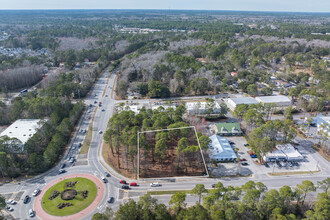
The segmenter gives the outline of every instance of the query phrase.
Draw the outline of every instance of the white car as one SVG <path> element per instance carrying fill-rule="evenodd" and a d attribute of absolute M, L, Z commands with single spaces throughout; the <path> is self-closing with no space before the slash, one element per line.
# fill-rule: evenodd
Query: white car
<path fill-rule="evenodd" d="M 15 205 L 16 203 L 16 201 L 12 199 L 10 199 L 5 202 L 8 204 Z"/>
<path fill-rule="evenodd" d="M 6 209 L 11 212 L 14 210 L 12 207 L 8 206 L 6 206 Z"/>
<path fill-rule="evenodd" d="M 35 197 L 40 193 L 40 189 L 35 189 L 37 190 L 34 190 L 33 194 L 31 195 Z"/>
<path fill-rule="evenodd" d="M 153 187 L 158 187 L 162 185 L 157 182 L 153 182 L 155 183 L 150 183 L 150 186 Z"/>
<path fill-rule="evenodd" d="M 34 217 L 35 215 L 34 211 L 31 209 L 29 211 L 29 215 L 30 217 Z"/>

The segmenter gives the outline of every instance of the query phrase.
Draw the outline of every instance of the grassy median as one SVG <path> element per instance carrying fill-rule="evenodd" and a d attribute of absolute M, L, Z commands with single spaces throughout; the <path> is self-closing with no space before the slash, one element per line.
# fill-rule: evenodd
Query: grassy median
<path fill-rule="evenodd" d="M 97 189 L 96 184 L 92 181 L 86 178 L 76 177 L 78 178 L 72 178 L 64 180 L 56 184 L 47 190 L 43 197 L 41 201 L 43 210 L 49 214 L 55 216 L 65 216 L 74 214 L 79 212 L 86 208 L 93 202 L 96 197 Z M 50 194 L 55 190 L 60 191 L 58 192 L 63 192 L 65 188 L 64 189 L 65 182 L 73 182 L 77 181 L 74 187 L 69 187 L 77 191 L 77 194 L 74 199 L 70 200 L 63 200 L 59 194 L 54 200 L 49 200 Z M 73 205 L 71 206 L 60 209 L 56 206 L 61 203 L 70 203 Z M 88 190 L 87 198 L 83 198 L 80 193 L 80 192 Z"/>

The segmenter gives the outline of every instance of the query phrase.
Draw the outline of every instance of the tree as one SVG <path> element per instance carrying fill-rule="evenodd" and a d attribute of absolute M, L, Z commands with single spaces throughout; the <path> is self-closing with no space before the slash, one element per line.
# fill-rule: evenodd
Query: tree
<path fill-rule="evenodd" d="M 247 88 L 247 90 L 248 94 L 252 96 L 256 96 L 258 93 L 257 86 L 254 84 L 250 84 Z"/>
<path fill-rule="evenodd" d="M 316 191 L 316 187 L 314 186 L 313 182 L 309 181 L 310 180 L 306 180 L 301 183 L 302 184 L 297 184 L 295 189 L 295 193 L 299 204 L 300 201 L 302 206 L 303 205 L 305 201 L 306 195 L 311 192 L 315 192 Z"/>
<path fill-rule="evenodd" d="M 116 213 L 115 219 L 118 220 L 127 219 L 131 219 L 133 220 L 138 219 L 140 209 L 139 211 L 139 209 L 135 201 L 131 199 L 129 199 L 127 203 L 121 204 L 120 203 L 119 208 L 117 212 Z"/>
<path fill-rule="evenodd" d="M 235 116 L 239 118 L 239 120 L 242 120 L 248 109 L 248 105 L 244 104 L 239 104 L 239 106 L 238 104 L 234 110 L 234 112 Z"/>
<path fill-rule="evenodd" d="M 137 84 L 137 89 L 139 93 L 143 96 L 147 95 L 148 91 L 148 84 L 143 82 Z"/>
<path fill-rule="evenodd" d="M 197 138 L 199 138 L 199 142 L 202 150 L 207 150 L 211 141 L 210 138 L 204 135 L 202 135 Z"/>
<path fill-rule="evenodd" d="M 204 220 L 208 219 L 208 213 L 206 209 L 202 206 L 200 204 L 196 204 L 196 205 L 189 207 L 184 214 L 184 216 L 183 220 Z"/>
<path fill-rule="evenodd" d="M 180 162 L 180 156 L 182 151 L 183 153 L 183 150 L 187 148 L 188 144 L 188 139 L 185 137 L 181 138 L 178 142 L 177 147 L 177 152 L 176 152 L 178 156 L 178 167 Z M 184 164 L 185 162 L 185 156 L 184 158 Z"/>
<path fill-rule="evenodd" d="M 329 177 L 321 181 L 318 181 L 317 183 L 317 187 L 323 190 L 325 192 L 323 193 L 329 194 L 330 190 L 329 192 L 330 186 L 330 179 Z"/>
<path fill-rule="evenodd" d="M 182 208 L 186 206 L 185 200 L 186 198 L 186 194 L 182 192 L 178 192 L 174 194 L 171 197 L 170 202 L 169 200 L 169 205 L 173 206 L 172 207 L 172 209 L 176 210 L 177 214 L 181 209 Z"/>
<path fill-rule="evenodd" d="M 167 149 L 167 140 L 163 138 L 162 138 L 158 140 L 157 139 L 155 146 L 155 153 L 156 157 L 160 158 L 158 159 L 163 159 L 165 157 Z"/>
<path fill-rule="evenodd" d="M 76 63 L 76 58 L 77 60 L 75 53 L 76 52 L 72 49 L 68 50 L 67 50 L 65 54 L 65 61 L 66 59 L 65 65 L 71 70 L 75 67 Z"/>
<path fill-rule="evenodd" d="M 109 218 L 110 217 L 103 213 L 95 213 L 92 218 L 92 220 L 108 220 Z"/>
<path fill-rule="evenodd" d="M 191 194 L 196 195 L 194 196 L 198 197 L 198 203 L 199 205 L 203 194 L 204 193 L 205 193 L 208 191 L 204 188 L 206 187 L 202 184 L 198 184 L 192 189 Z"/>
<path fill-rule="evenodd" d="M 5 197 L 4 198 L 1 194 L 0 197 L 0 212 L 2 208 L 3 210 L 6 206 Z"/>
<path fill-rule="evenodd" d="M 266 96 L 269 96 L 273 94 L 273 91 L 270 87 L 266 87 L 261 89 L 261 93 Z"/>
<path fill-rule="evenodd" d="M 292 106 L 291 105 L 289 106 L 285 109 L 284 114 L 285 119 L 293 120 L 292 111 Z"/>

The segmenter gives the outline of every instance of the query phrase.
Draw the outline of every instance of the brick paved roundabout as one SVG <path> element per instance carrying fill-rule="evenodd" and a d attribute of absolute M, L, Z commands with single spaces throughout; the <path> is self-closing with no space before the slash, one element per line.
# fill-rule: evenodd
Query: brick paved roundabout
<path fill-rule="evenodd" d="M 86 174 L 74 174 L 70 175 L 64 176 L 53 181 L 48 184 L 43 188 L 41 192 L 36 198 L 34 202 L 33 208 L 38 218 L 44 220 L 51 220 L 68 219 L 72 220 L 75 219 L 79 219 L 85 216 L 96 208 L 102 199 L 104 193 L 104 189 L 103 184 L 98 178 L 92 175 Z M 97 190 L 95 199 L 92 202 L 88 207 L 74 214 L 65 216 L 54 216 L 47 213 L 43 210 L 41 203 L 43 197 L 47 190 L 56 184 L 64 180 L 72 178 L 77 178 L 75 177 L 79 177 L 88 179 L 94 182 L 96 186 Z"/>

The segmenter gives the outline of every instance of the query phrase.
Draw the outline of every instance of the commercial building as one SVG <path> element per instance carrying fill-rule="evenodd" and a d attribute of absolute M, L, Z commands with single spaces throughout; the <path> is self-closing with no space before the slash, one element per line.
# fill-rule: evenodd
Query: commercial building
<path fill-rule="evenodd" d="M 220 105 L 215 101 L 213 102 L 186 102 L 185 106 L 189 115 L 201 115 L 209 113 L 210 114 L 219 114 L 221 109 Z M 212 110 L 210 113 L 207 111 Z"/>
<path fill-rule="evenodd" d="M 234 161 L 237 159 L 237 155 L 236 154 L 229 143 L 227 139 L 228 138 L 217 136 L 219 135 L 213 135 L 209 137 L 211 141 L 210 146 L 209 144 L 208 152 L 210 160 L 215 161 Z"/>
<path fill-rule="evenodd" d="M 258 104 L 258 100 L 257 102 L 254 98 L 250 97 L 240 97 L 236 98 L 228 98 L 226 101 L 227 107 L 233 111 L 234 111 L 237 106 L 241 104 L 245 104 L 249 105 L 254 104 Z"/>
<path fill-rule="evenodd" d="M 211 130 L 215 133 L 213 134 L 217 134 L 221 136 L 239 136 L 243 134 L 241 130 L 240 125 L 239 123 L 217 123 L 215 124 L 210 126 Z"/>
<path fill-rule="evenodd" d="M 304 159 L 304 158 L 296 148 L 295 148 L 290 144 L 286 144 L 284 145 L 280 145 L 276 146 L 276 149 L 271 152 L 269 152 L 263 157 L 264 161 L 268 162 L 273 161 L 300 161 Z"/>
<path fill-rule="evenodd" d="M 291 105 L 292 103 L 290 99 L 286 96 L 283 96 L 279 95 L 277 96 L 260 96 L 255 98 L 257 102 L 264 104 L 268 104 L 272 103 L 276 105 L 278 107 L 286 107 Z"/>
<path fill-rule="evenodd" d="M 18 119 L 5 130 L 0 134 L 0 137 L 7 136 L 10 138 L 14 138 L 17 140 L 11 143 L 16 145 L 16 147 L 12 149 L 16 153 L 23 153 L 24 151 L 24 146 L 27 141 L 38 131 L 38 129 L 42 127 L 41 120 L 39 119 Z"/>
<path fill-rule="evenodd" d="M 317 124 L 317 131 L 318 133 L 322 131 L 323 132 L 328 133 L 329 137 L 330 135 L 330 117 L 328 116 L 324 116 L 321 114 L 318 115 L 318 116 L 314 118 L 314 122 L 315 120 Z"/>

